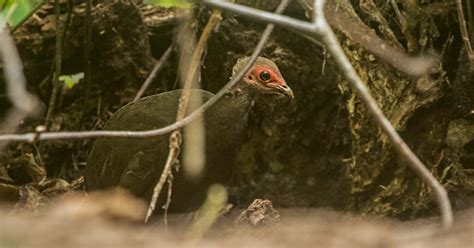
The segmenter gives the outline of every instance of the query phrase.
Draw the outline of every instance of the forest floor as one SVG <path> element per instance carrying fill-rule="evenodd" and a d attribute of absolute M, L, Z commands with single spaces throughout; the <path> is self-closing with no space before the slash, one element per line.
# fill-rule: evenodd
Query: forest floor
<path fill-rule="evenodd" d="M 64 197 L 56 202 L 53 207 L 44 208 L 34 215 L 30 208 L 27 212 L 16 208 L 16 213 L 4 214 L 0 228 L 0 247 L 97 247 L 101 246 L 128 247 L 149 247 L 153 246 L 180 247 L 286 247 L 290 246 L 299 247 L 471 247 L 474 243 L 474 208 L 455 213 L 455 226 L 447 231 L 442 230 L 436 217 L 401 222 L 393 219 L 356 216 L 321 208 L 285 208 L 275 209 L 269 204 L 264 204 L 251 210 L 233 209 L 221 215 L 209 230 L 199 230 L 195 228 L 195 213 L 171 214 L 167 217 L 168 224 L 166 229 L 163 223 L 163 216 L 156 216 L 149 225 L 143 224 L 142 214 L 145 209 L 145 204 L 126 195 L 116 195 L 116 198 L 107 193 L 95 193 L 86 197 L 74 194 Z M 199 234 L 204 234 L 202 240 Z"/>

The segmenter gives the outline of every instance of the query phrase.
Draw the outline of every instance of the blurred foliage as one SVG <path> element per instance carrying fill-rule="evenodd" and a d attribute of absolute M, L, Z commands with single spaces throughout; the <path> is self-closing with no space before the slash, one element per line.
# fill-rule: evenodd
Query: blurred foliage
<path fill-rule="evenodd" d="M 63 81 L 67 89 L 71 89 L 72 88 L 77 84 L 84 78 L 84 73 L 82 72 L 79 73 L 70 75 L 63 75 L 59 77 L 59 80 Z"/>
<path fill-rule="evenodd" d="M 191 7 L 191 3 L 189 1 L 185 0 L 145 0 L 145 3 L 149 4 L 153 4 L 164 7 L 168 8 L 171 7 L 183 8 L 187 8 Z"/>
<path fill-rule="evenodd" d="M 7 19 L 9 26 L 13 29 L 15 29 L 25 21 L 37 8 L 39 6 L 45 1 L 43 0 L 0 0 L 1 15 L 5 19 Z"/>

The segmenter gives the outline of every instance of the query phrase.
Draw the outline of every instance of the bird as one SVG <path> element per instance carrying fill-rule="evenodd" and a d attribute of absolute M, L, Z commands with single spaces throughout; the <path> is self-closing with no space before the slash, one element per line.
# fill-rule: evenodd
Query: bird
<path fill-rule="evenodd" d="M 228 186 L 233 173 L 238 149 L 246 139 L 249 117 L 255 102 L 260 96 L 279 95 L 284 99 L 290 99 L 295 98 L 293 92 L 286 82 L 277 66 L 272 60 L 262 57 L 258 57 L 250 69 L 245 73 L 243 78 L 222 98 L 209 108 L 203 115 L 205 134 L 205 165 L 200 180 L 192 180 L 180 171 L 174 174 L 172 190 L 172 200 L 168 210 L 172 212 L 196 211 L 205 200 L 207 189 L 210 185 L 218 183 Z M 153 189 L 159 178 L 164 166 L 169 150 L 169 141 L 167 135 L 146 138 L 98 138 L 93 145 L 84 170 L 85 187 L 87 191 L 91 191 L 117 187 L 125 189 L 134 195 L 146 201 L 150 200 L 153 193 Z M 156 129 L 175 123 L 177 110 L 182 89 L 179 89 L 145 97 L 124 106 L 114 113 L 104 126 L 104 130 L 129 130 L 134 131 Z M 199 89 L 190 89 L 191 97 L 200 97 L 203 103 L 213 97 L 213 93 Z M 232 79 L 247 62 L 250 57 L 244 57 L 238 59 L 232 70 Z M 165 196 L 160 196 L 157 204 L 165 204 Z"/>

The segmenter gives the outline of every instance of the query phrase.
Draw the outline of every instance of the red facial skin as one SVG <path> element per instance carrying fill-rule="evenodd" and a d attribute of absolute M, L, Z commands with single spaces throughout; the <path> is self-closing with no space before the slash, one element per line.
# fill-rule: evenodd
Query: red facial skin
<path fill-rule="evenodd" d="M 273 94 L 282 94 L 290 98 L 294 98 L 294 94 L 290 87 L 286 83 L 286 82 L 281 75 L 278 70 L 278 69 L 273 66 L 263 65 L 256 65 L 249 71 L 243 79 L 244 82 L 248 84 L 253 86 L 262 93 Z"/>
<path fill-rule="evenodd" d="M 272 68 L 266 67 L 255 67 L 249 74 L 253 75 L 253 83 L 257 83 L 254 81 L 257 81 L 264 85 L 268 87 L 274 87 L 278 85 L 286 86 L 286 84 L 285 80 L 278 75 Z M 268 72 L 270 76 L 269 79 L 265 80 L 260 77 L 260 74 L 265 71 Z"/>

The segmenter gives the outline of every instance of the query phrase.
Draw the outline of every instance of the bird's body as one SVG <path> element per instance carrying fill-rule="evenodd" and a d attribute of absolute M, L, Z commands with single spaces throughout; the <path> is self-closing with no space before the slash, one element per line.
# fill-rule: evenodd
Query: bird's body
<path fill-rule="evenodd" d="M 172 202 L 169 209 L 173 211 L 184 211 L 196 209 L 204 200 L 208 186 L 215 183 L 227 184 L 230 180 L 233 170 L 237 151 L 245 136 L 247 121 L 254 97 L 258 97 L 259 89 L 247 83 L 240 83 L 234 91 L 221 99 L 212 106 L 204 113 L 205 141 L 205 166 L 200 180 L 189 180 L 182 172 L 174 173 Z M 130 139 L 131 138 L 101 138 L 96 141 L 90 154 L 84 174 L 87 191 L 119 186 L 146 200 L 150 199 L 155 185 L 158 180 L 166 160 L 169 148 L 168 135 L 154 137 Z M 146 130 L 155 129 L 166 126 L 175 122 L 178 105 L 182 90 L 176 90 L 143 98 L 138 101 L 124 106 L 111 117 L 104 129 L 109 130 Z M 204 103 L 212 97 L 212 93 L 202 90 L 191 90 L 191 97 L 200 97 Z M 160 197 L 159 204 L 164 202 L 164 197 Z M 287 92 L 292 93 L 286 85 Z M 258 58 L 267 62 L 266 58 Z"/>
<path fill-rule="evenodd" d="M 88 160 L 88 165 L 85 172 L 86 178 L 86 186 L 88 190 L 102 189 L 114 186 L 120 186 L 145 199 L 149 199 L 166 160 L 168 151 L 168 135 L 142 139 L 104 138 L 97 140 Z M 213 183 L 227 184 L 232 172 L 231 168 L 235 158 L 236 150 L 244 137 L 250 103 L 244 98 L 236 101 L 233 96 L 226 96 L 204 113 L 204 119 L 206 134 L 206 160 L 203 177 L 198 181 L 185 179 L 183 173 L 175 173 L 173 201 L 170 210 L 183 211 L 192 208 L 202 201 L 208 186 Z M 175 122 L 178 103 L 182 90 L 176 90 L 143 98 L 139 101 L 126 105 L 113 115 L 105 127 L 108 130 L 150 130 L 166 126 Z M 204 90 L 192 90 L 190 95 L 201 96 L 203 103 L 214 95 Z M 223 117 L 214 113 L 233 113 Z"/>

